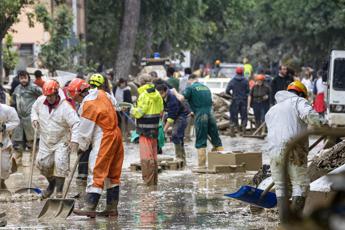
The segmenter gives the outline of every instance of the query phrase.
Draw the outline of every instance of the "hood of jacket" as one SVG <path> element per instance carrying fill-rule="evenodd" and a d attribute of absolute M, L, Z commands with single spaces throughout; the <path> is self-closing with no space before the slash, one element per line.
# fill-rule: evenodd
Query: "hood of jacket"
<path fill-rule="evenodd" d="M 245 80 L 244 76 L 236 74 L 234 78 L 236 80 L 241 81 Z"/>
<path fill-rule="evenodd" d="M 138 90 L 139 95 L 143 94 L 141 93 L 146 93 L 147 97 L 148 97 L 153 101 L 155 102 L 160 100 L 161 99 L 161 95 L 159 93 L 155 88 L 154 84 L 149 83 L 151 84 L 146 84 L 140 87 Z"/>
<path fill-rule="evenodd" d="M 286 90 L 280 90 L 282 91 L 278 91 L 275 95 L 275 99 L 277 102 L 278 103 L 284 101 L 284 100 L 296 97 L 300 97 L 299 96 L 293 93 Z"/>

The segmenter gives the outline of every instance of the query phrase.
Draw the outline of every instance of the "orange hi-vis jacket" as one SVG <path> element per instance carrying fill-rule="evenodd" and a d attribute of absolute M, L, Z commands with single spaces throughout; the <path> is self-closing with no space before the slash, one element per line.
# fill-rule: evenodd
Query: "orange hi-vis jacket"
<path fill-rule="evenodd" d="M 118 122 L 116 112 L 110 99 L 106 92 L 102 90 L 92 89 L 84 99 L 80 107 L 79 112 L 81 118 L 79 128 L 80 138 L 79 143 L 80 149 L 84 151 L 88 149 L 89 145 L 92 144 L 92 148 L 89 159 L 89 170 L 91 170 L 91 174 L 89 176 L 86 192 L 91 193 L 97 193 L 101 194 L 103 189 L 107 189 L 119 185 L 124 155 L 124 151 L 121 132 L 118 126 Z"/>

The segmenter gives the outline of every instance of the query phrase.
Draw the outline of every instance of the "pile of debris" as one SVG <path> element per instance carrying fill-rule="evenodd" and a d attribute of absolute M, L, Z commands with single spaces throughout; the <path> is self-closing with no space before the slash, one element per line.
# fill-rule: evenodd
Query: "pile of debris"
<path fill-rule="evenodd" d="M 230 117 L 229 108 L 231 101 L 231 96 L 227 94 L 223 93 L 219 93 L 221 94 L 213 94 L 213 107 L 214 115 L 216 119 L 218 128 L 221 134 L 225 134 L 227 133 L 227 129 L 230 128 L 230 121 L 229 123 Z"/>
<path fill-rule="evenodd" d="M 335 145 L 331 148 L 323 150 L 316 156 L 313 158 L 308 168 L 308 173 L 311 178 L 316 178 L 320 176 L 324 175 L 340 166 L 345 164 L 345 140 Z"/>
<path fill-rule="evenodd" d="M 217 94 L 213 94 L 213 105 L 214 115 L 216 119 L 219 132 L 223 135 L 228 135 L 230 131 L 229 132 L 230 124 L 230 116 L 229 109 L 231 102 L 231 96 L 224 92 Z M 246 128 L 253 129 L 254 127 L 254 123 L 255 123 L 253 114 L 249 113 L 248 116 L 249 126 Z"/>

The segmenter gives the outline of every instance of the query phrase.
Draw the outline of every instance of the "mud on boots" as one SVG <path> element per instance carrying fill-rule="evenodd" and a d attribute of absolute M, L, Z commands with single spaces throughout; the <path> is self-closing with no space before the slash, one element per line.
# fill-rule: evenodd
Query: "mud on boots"
<path fill-rule="evenodd" d="M 213 114 L 212 107 L 212 97 L 210 89 L 206 86 L 198 82 L 198 78 L 196 74 L 191 74 L 188 79 L 189 86 L 184 91 L 183 96 L 176 91 L 172 90 L 176 97 L 181 101 L 187 100 L 193 113 L 195 114 L 195 120 L 196 138 L 195 147 L 198 151 L 199 162 L 200 167 L 205 167 L 206 157 L 206 151 L 208 136 L 210 137 L 211 144 L 215 147 L 219 148 L 222 146 L 222 142 L 219 136 L 217 125 Z"/>
<path fill-rule="evenodd" d="M 164 106 L 164 110 L 167 114 L 164 127 L 164 131 L 166 134 L 170 126 L 172 126 L 172 142 L 174 143 L 175 149 L 176 158 L 182 159 L 185 167 L 186 163 L 184 147 L 184 140 L 185 130 L 187 126 L 187 117 L 190 112 L 184 103 L 180 102 L 174 94 L 168 88 L 167 84 L 159 84 L 155 87 L 160 94 L 163 99 Z"/>
<path fill-rule="evenodd" d="M 299 81 L 294 81 L 288 86 L 287 91 L 278 91 L 275 95 L 276 104 L 268 111 L 265 117 L 268 132 L 267 137 L 267 146 L 270 162 L 272 177 L 275 184 L 275 188 L 279 206 L 278 206 L 281 218 L 284 218 L 284 211 L 279 203 L 286 194 L 284 194 L 284 184 L 282 168 L 285 153 L 286 145 L 291 138 L 299 135 L 307 130 L 308 126 L 321 126 L 322 118 L 313 109 L 306 98 L 308 94 L 306 87 Z M 308 142 L 308 137 L 304 141 L 295 145 L 289 155 L 288 170 L 288 174 L 292 187 L 293 209 L 297 211 L 299 216 L 303 209 L 307 190 L 309 186 L 309 180 L 307 172 Z"/>
<path fill-rule="evenodd" d="M 71 98 L 80 104 L 80 124 L 78 128 L 79 138 L 79 147 L 81 151 L 86 151 L 91 145 L 92 147 L 89 158 L 89 172 L 86 189 L 85 202 L 85 207 L 80 209 L 75 209 L 74 213 L 78 215 L 83 215 L 93 217 L 96 215 L 95 211 L 103 189 L 108 189 L 119 186 L 124 156 L 124 151 L 121 131 L 118 125 L 118 119 L 116 113 L 115 106 L 105 91 L 95 88 L 90 90 L 90 86 L 83 79 L 73 79 L 67 89 Z"/>
<path fill-rule="evenodd" d="M 110 217 L 114 217 L 118 216 L 118 210 L 117 210 L 119 199 L 119 194 L 120 190 L 119 186 L 117 186 L 107 189 L 106 200 L 106 209 L 100 212 L 96 214 L 100 216 Z"/>
<path fill-rule="evenodd" d="M 131 109 L 130 113 L 136 120 L 136 132 L 140 135 L 139 140 L 140 159 L 141 163 L 142 171 L 142 177 L 146 185 L 150 186 L 153 185 L 157 185 L 158 179 L 157 153 L 158 147 L 157 148 L 158 131 L 161 113 L 162 113 L 164 108 L 163 104 L 163 100 L 152 81 L 153 80 L 151 76 L 147 74 L 143 74 L 139 76 L 139 81 L 141 86 L 138 90 L 139 96 L 137 103 L 137 106 Z"/>

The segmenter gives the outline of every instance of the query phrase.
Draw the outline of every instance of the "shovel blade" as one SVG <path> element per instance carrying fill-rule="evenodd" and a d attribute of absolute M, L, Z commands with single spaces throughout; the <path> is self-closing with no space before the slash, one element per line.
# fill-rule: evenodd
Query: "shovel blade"
<path fill-rule="evenodd" d="M 229 194 L 224 195 L 241 201 L 255 205 L 259 207 L 266 208 L 272 208 L 276 206 L 277 202 L 276 195 L 272 192 L 268 192 L 265 196 L 261 197 L 261 193 L 264 191 L 250 186 L 242 186 L 237 192 Z"/>
<path fill-rule="evenodd" d="M 33 193 L 40 194 L 42 193 L 41 189 L 37 188 L 22 188 L 17 190 L 13 193 L 19 194 L 28 193 Z"/>
<path fill-rule="evenodd" d="M 74 207 L 75 200 L 73 199 L 60 199 L 57 198 L 53 199 L 48 199 L 45 204 L 40 213 L 38 217 L 39 220 L 42 220 L 54 218 L 66 219 L 72 212 Z"/>

